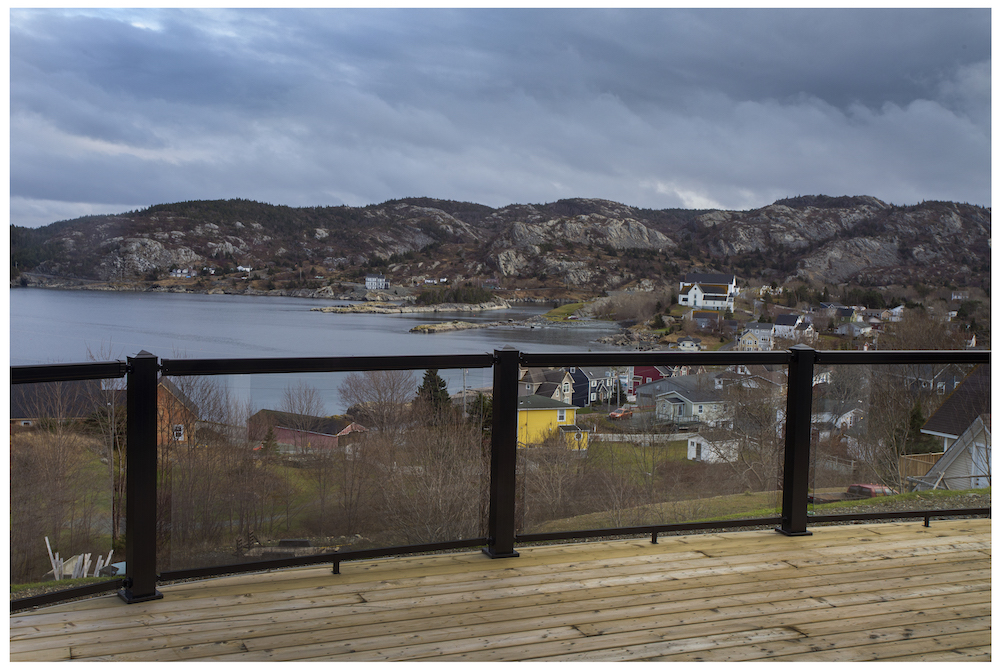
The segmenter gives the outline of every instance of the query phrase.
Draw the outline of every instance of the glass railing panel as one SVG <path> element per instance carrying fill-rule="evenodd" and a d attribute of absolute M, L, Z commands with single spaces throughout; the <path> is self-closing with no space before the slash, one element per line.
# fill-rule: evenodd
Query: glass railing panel
<path fill-rule="evenodd" d="M 588 395 L 574 401 L 572 428 L 558 425 L 557 411 L 545 434 L 544 408 L 520 410 L 519 461 L 521 532 L 526 534 L 778 516 L 783 452 L 783 421 L 787 375 L 785 367 L 713 367 L 691 366 L 655 372 L 623 367 L 588 389 Z M 583 367 L 588 376 L 600 373 L 600 367 Z M 575 366 L 563 370 L 570 375 L 578 374 Z"/>
<path fill-rule="evenodd" d="M 989 507 L 991 459 L 989 365 L 917 364 L 911 365 L 841 365 L 817 368 L 813 404 L 813 438 L 810 475 L 810 512 L 815 515 Z"/>
<path fill-rule="evenodd" d="M 12 600 L 107 580 L 117 570 L 113 565 L 124 561 L 124 496 L 125 396 L 123 380 L 89 380 L 11 385 L 10 468 L 10 579 Z"/>
<path fill-rule="evenodd" d="M 164 570 L 180 570 L 345 551 L 442 542 L 486 537 L 491 370 L 420 370 L 170 378 L 161 405 L 160 479 L 159 566 Z"/>

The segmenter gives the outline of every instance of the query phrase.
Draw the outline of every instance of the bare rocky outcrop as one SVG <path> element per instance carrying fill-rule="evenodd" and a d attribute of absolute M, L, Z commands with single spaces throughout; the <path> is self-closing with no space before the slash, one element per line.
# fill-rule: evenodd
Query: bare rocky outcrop
<path fill-rule="evenodd" d="M 108 252 L 101 262 L 97 274 L 100 280 L 113 280 L 140 277 L 151 271 L 173 267 L 186 267 L 201 263 L 204 259 L 191 249 L 183 246 L 169 247 L 158 241 L 147 238 L 132 238 L 121 240 L 118 246 Z"/>

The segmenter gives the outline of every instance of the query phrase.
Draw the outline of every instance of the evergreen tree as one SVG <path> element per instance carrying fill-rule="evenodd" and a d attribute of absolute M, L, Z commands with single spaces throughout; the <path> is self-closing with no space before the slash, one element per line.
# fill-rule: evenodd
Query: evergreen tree
<path fill-rule="evenodd" d="M 434 424 L 438 424 L 446 413 L 451 407 L 451 400 L 447 388 L 447 383 L 438 374 L 438 369 L 428 369 L 425 373 L 423 380 L 417 391 L 417 404 L 427 409 L 429 416 Z"/>
<path fill-rule="evenodd" d="M 275 459 L 279 456 L 279 450 L 273 427 L 269 427 L 261 445 L 261 457 L 266 461 L 271 461 Z"/>

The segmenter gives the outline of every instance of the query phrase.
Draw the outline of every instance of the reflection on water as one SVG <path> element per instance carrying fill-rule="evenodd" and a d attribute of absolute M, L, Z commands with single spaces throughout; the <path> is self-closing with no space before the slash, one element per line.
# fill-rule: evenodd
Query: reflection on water
<path fill-rule="evenodd" d="M 163 358 L 225 358 L 468 354 L 490 352 L 508 345 L 530 352 L 603 351 L 616 349 L 596 343 L 598 337 L 618 330 L 613 323 L 585 321 L 528 327 L 506 322 L 524 320 L 547 311 L 549 306 L 515 308 L 476 314 L 456 312 L 386 315 L 321 313 L 309 309 L 343 302 L 279 297 L 54 290 L 17 288 L 10 291 L 10 363 L 14 365 L 88 361 L 88 351 L 101 359 L 121 359 L 144 350 Z M 228 381 L 239 394 L 266 408 L 277 406 L 283 390 L 298 376 L 236 376 Z M 409 333 L 413 325 L 448 321 L 503 322 L 502 326 L 432 334 Z M 326 377 L 319 383 L 329 413 L 340 412 L 336 391 L 343 376 L 338 374 L 311 374 Z M 465 386 L 475 388 L 491 385 L 491 372 L 467 372 Z M 453 394 L 462 388 L 462 371 L 441 372 Z"/>

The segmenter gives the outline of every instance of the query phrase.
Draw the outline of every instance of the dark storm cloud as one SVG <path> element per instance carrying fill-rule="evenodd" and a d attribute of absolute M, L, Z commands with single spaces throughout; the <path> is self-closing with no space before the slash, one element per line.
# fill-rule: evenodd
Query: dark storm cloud
<path fill-rule="evenodd" d="M 608 198 L 643 207 L 758 207 L 784 196 L 809 193 L 870 194 L 899 204 L 934 198 L 990 204 L 990 31 L 989 10 L 348 10 L 272 11 L 11 10 L 11 187 L 13 224 L 38 225 L 77 214 L 189 199 L 242 197 L 292 205 L 352 204 L 423 195 L 501 205 L 580 196 Z"/>

